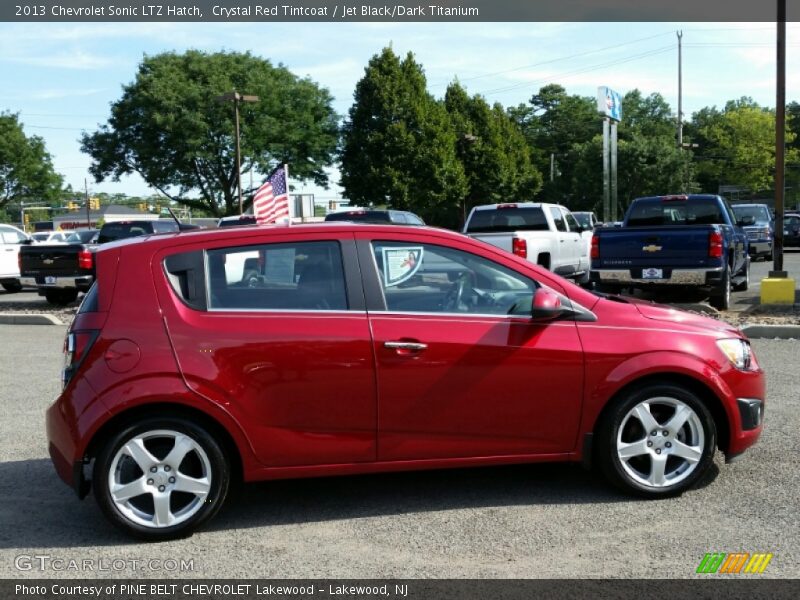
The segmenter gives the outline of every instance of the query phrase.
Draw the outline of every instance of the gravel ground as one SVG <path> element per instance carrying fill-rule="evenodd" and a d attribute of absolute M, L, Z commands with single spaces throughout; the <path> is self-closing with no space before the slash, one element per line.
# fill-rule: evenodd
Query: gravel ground
<path fill-rule="evenodd" d="M 56 477 L 47 454 L 43 428 L 43 412 L 57 393 L 64 327 L 0 325 L 0 470 L 0 578 L 75 577 L 114 577 L 413 578 L 536 578 L 549 577 L 694 578 L 697 565 L 706 552 L 771 552 L 775 555 L 763 577 L 781 578 L 800 577 L 800 532 L 796 510 L 800 481 L 793 457 L 800 453 L 797 377 L 800 341 L 754 340 L 754 348 L 768 375 L 769 398 L 765 428 L 759 443 L 733 464 L 724 465 L 719 454 L 708 478 L 681 498 L 646 502 L 620 494 L 576 465 L 538 465 L 270 482 L 245 486 L 240 496 L 231 500 L 213 522 L 189 539 L 157 544 L 136 544 L 107 524 L 91 496 L 82 502 Z M 17 569 L 17 558 L 36 555 L 65 560 L 126 561 L 120 571 L 93 572 Z M 151 567 L 150 559 L 192 561 L 192 570 L 181 573 Z"/>

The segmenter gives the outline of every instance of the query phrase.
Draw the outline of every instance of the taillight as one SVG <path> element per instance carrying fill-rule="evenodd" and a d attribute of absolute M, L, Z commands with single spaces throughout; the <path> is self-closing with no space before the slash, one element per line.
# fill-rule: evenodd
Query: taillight
<path fill-rule="evenodd" d="M 721 258 L 723 255 L 723 238 L 721 232 L 714 231 L 709 234 L 708 249 L 708 256 L 712 258 Z"/>
<path fill-rule="evenodd" d="M 526 240 L 518 238 L 512 238 L 512 253 L 523 258 L 527 258 L 527 244 Z"/>
<path fill-rule="evenodd" d="M 599 238 L 597 235 L 593 235 L 591 239 L 590 258 L 593 259 L 600 259 Z"/>
<path fill-rule="evenodd" d="M 502 203 L 504 204 L 499 204 L 497 205 L 497 209 L 513 209 L 518 207 L 519 206 L 515 203 Z"/>
<path fill-rule="evenodd" d="M 85 250 L 81 250 L 78 254 L 78 264 L 79 268 L 88 270 L 92 269 L 93 265 L 93 253 Z"/>
<path fill-rule="evenodd" d="M 62 383 L 65 388 L 87 354 L 96 339 L 99 332 L 95 330 L 81 331 L 69 332 L 65 338 L 64 347 L 64 367 L 62 375 Z"/>

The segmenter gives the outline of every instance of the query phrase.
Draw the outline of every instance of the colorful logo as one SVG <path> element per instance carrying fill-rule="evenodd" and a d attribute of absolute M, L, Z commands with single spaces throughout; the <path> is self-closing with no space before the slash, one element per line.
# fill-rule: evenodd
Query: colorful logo
<path fill-rule="evenodd" d="M 742 573 L 753 574 L 760 574 L 764 572 L 773 557 L 773 553 L 720 553 L 706 553 L 696 570 L 697 573 L 710 574 L 716 573 L 725 574 L 738 574 Z"/>

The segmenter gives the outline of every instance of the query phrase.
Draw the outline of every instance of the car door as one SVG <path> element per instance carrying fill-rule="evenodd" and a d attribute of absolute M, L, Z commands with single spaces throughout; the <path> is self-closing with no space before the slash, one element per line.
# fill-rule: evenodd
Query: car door
<path fill-rule="evenodd" d="M 556 230 L 557 247 L 556 251 L 557 255 L 551 264 L 551 270 L 556 273 L 561 274 L 572 272 L 576 267 L 578 262 L 577 257 L 577 250 L 574 243 L 573 235 L 569 231 L 564 215 L 560 207 L 555 206 L 551 206 L 549 210 Z"/>
<path fill-rule="evenodd" d="M 20 274 L 19 271 L 18 258 L 20 245 L 27 238 L 13 227 L 5 226 L 0 225 L 0 277 L 18 278 Z"/>
<path fill-rule="evenodd" d="M 269 230 L 266 235 L 255 228 L 251 232 L 232 232 L 231 237 L 202 248 L 189 248 L 157 262 L 154 274 L 166 273 L 159 294 L 166 325 L 186 384 L 198 393 L 227 407 L 252 432 L 251 445 L 261 462 L 269 466 L 320 465 L 375 461 L 376 447 L 376 386 L 373 353 L 352 235 L 328 233 L 320 239 Z"/>
<path fill-rule="evenodd" d="M 589 267 L 589 254 L 591 241 L 592 231 L 588 230 L 582 232 L 579 224 L 573 215 L 567 209 L 562 209 L 563 213 L 569 232 L 574 235 L 571 241 L 574 251 L 575 268 L 579 271 L 586 271 Z"/>
<path fill-rule="evenodd" d="M 583 377 L 583 356 L 574 321 L 543 325 L 530 322 L 530 304 L 539 283 L 508 265 L 502 253 L 483 250 L 466 242 L 442 240 L 441 244 L 431 243 L 431 236 L 397 235 L 372 236 L 359 233 L 359 257 L 365 285 L 378 377 L 378 459 L 382 461 L 564 453 L 574 449 L 579 418 Z"/>

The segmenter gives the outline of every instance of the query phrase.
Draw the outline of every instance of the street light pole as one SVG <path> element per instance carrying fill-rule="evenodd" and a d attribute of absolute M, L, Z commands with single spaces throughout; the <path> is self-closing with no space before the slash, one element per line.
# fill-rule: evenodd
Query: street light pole
<path fill-rule="evenodd" d="M 243 204 L 241 178 L 241 160 L 240 137 L 239 110 L 239 106 L 240 102 L 249 102 L 253 103 L 259 101 L 259 97 L 251 95 L 244 95 L 234 91 L 221 95 L 214 99 L 219 102 L 232 101 L 234 107 L 235 129 L 235 142 L 236 164 L 238 198 L 240 214 L 243 215 Z"/>
<path fill-rule="evenodd" d="M 777 44 L 776 111 L 776 147 L 775 158 L 776 162 L 775 177 L 775 200 L 774 259 L 773 271 L 769 277 L 786 277 L 787 275 L 783 270 L 783 227 L 785 184 L 785 104 L 786 68 L 786 0 L 777 0 Z"/>

